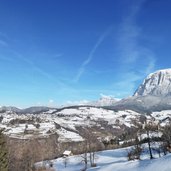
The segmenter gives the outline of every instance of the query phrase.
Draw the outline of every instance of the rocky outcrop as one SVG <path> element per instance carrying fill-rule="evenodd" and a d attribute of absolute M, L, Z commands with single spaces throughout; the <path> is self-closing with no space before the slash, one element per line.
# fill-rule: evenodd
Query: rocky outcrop
<path fill-rule="evenodd" d="M 148 95 L 157 96 L 166 96 L 171 95 L 171 69 L 167 69 L 163 70 L 160 70 L 150 74 L 147 77 L 139 87 L 135 93 L 134 92 L 134 96 L 144 96 Z"/>

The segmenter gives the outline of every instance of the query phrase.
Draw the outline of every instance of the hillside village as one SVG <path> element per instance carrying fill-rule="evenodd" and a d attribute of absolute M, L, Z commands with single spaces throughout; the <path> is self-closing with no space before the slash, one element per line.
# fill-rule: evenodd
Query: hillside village
<path fill-rule="evenodd" d="M 48 0 L 0 0 L 0 171 L 171 171 L 171 64 L 171 30 L 171 0 Z"/>
<path fill-rule="evenodd" d="M 23 168 L 29 163 L 28 167 L 33 167 L 35 163 L 42 160 L 48 161 L 65 156 L 66 159 L 71 155 L 85 154 L 91 156 L 90 160 L 84 156 L 83 159 L 87 169 L 89 161 L 91 166 L 96 166 L 95 159 L 95 154 L 97 151 L 120 148 L 131 146 L 133 146 L 133 150 L 127 152 L 126 156 L 129 160 L 140 159 L 141 153 L 143 153 L 143 148 L 140 147 L 146 142 L 151 159 L 157 154 L 160 156 L 165 155 L 171 150 L 170 144 L 171 118 L 171 110 L 168 110 L 169 106 L 164 106 L 157 100 L 151 104 L 165 107 L 162 111 L 149 106 L 147 111 L 138 107 L 144 105 L 142 102 L 147 98 L 147 95 L 139 95 L 135 92 L 135 97 L 130 98 L 117 101 L 112 105 L 107 105 L 105 100 L 105 106 L 93 106 L 87 105 L 75 106 L 71 106 L 60 108 L 35 107 L 24 111 L 16 110 L 16 108 L 1 108 L 0 118 L 0 126 L 2 133 L 6 136 L 11 160 L 15 160 L 17 168 L 22 164 L 21 162 L 25 157 L 30 156 L 31 158 L 24 162 Z M 154 97 L 163 99 L 165 95 L 165 91 Z M 161 75 L 155 73 L 149 76 L 151 77 L 155 76 L 157 80 L 160 79 Z M 157 73 L 170 73 L 170 69 L 165 71 L 157 71 Z M 142 100 L 140 101 L 136 99 L 134 98 L 138 96 Z M 131 106 L 139 110 L 130 110 Z M 149 83 L 150 79 L 148 75 L 147 79 Z M 161 85 L 163 84 L 161 82 L 155 81 Z M 150 91 L 149 100 L 152 95 Z M 143 84 L 148 84 L 145 80 Z M 137 101 L 140 103 L 138 104 L 133 102 Z M 13 166 L 12 170 L 16 170 Z M 146 87 L 141 85 L 140 87 Z M 162 91 L 165 89 L 159 89 Z M 158 144 L 155 147 L 154 144 Z M 157 89 L 157 84 L 155 88 Z M 124 105 L 124 110 L 122 105 Z"/>

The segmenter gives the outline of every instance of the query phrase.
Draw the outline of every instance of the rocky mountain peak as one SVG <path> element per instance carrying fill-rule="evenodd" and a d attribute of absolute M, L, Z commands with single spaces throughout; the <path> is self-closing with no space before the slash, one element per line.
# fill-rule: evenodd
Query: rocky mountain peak
<path fill-rule="evenodd" d="M 134 96 L 144 96 L 148 95 L 159 96 L 166 96 L 171 95 L 171 69 L 166 69 L 162 70 L 159 70 L 155 72 L 148 75 L 147 77 L 139 87 L 134 94 Z"/>

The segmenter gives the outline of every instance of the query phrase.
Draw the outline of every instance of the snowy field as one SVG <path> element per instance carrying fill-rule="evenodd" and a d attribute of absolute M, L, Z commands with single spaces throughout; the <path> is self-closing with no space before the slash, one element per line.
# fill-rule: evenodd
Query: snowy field
<path fill-rule="evenodd" d="M 102 128 L 100 129 L 105 129 L 102 123 L 107 122 L 108 125 L 118 130 L 123 128 L 123 126 L 128 128 L 132 127 L 136 127 L 136 123 L 142 124 L 140 121 L 143 117 L 149 122 L 153 120 L 155 124 L 159 124 L 164 127 L 170 120 L 171 116 L 171 110 L 166 110 L 158 112 L 154 112 L 150 115 L 142 115 L 139 113 L 129 110 L 118 111 L 108 110 L 103 108 L 89 107 L 77 107 L 75 108 L 68 108 L 59 110 L 55 109 L 47 111 L 48 112 L 43 112 L 37 115 L 33 114 L 17 114 L 12 112 L 2 113 L 0 115 L 2 119 L 0 123 L 0 128 L 4 128 L 4 134 L 5 134 L 11 137 L 22 139 L 26 139 L 30 138 L 35 135 L 42 137 L 47 137 L 51 134 L 56 133 L 59 135 L 59 141 L 64 142 L 72 141 L 76 142 L 79 141 L 83 141 L 83 137 L 79 135 L 78 127 L 97 126 Z M 37 126 L 38 123 L 38 128 Z"/>
<path fill-rule="evenodd" d="M 157 155 L 156 154 L 155 159 L 149 160 L 149 156 L 145 153 L 142 157 L 142 160 L 138 161 L 139 160 L 129 161 L 128 161 L 126 156 L 127 154 L 127 150 L 128 149 L 124 148 L 122 149 L 110 150 L 99 152 L 97 154 L 97 160 L 96 158 L 97 167 L 92 168 L 88 167 L 87 171 L 171 171 L 171 154 L 169 154 L 160 158 L 159 159 Z M 68 156 L 67 166 L 65 167 L 63 158 L 60 158 L 52 161 L 55 169 L 55 171 L 79 171 L 83 169 L 84 167 L 83 163 L 81 163 L 82 158 L 79 156 L 70 156 L 69 158 Z"/>

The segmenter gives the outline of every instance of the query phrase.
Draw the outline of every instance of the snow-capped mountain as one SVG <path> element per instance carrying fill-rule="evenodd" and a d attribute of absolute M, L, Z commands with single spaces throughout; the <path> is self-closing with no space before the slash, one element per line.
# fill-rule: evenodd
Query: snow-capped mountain
<path fill-rule="evenodd" d="M 42 135 L 47 135 L 54 132 L 58 133 L 60 140 L 64 141 L 68 139 L 72 141 L 83 140 L 81 134 L 83 127 L 92 127 L 94 131 L 100 134 L 108 135 L 111 134 L 112 136 L 120 133 L 133 128 L 131 127 L 136 127 L 136 122 L 141 124 L 147 119 L 154 119 L 160 123 L 162 123 L 162 120 L 167 118 L 171 118 L 171 69 L 161 70 L 151 74 L 147 77 L 132 97 L 126 98 L 119 101 L 110 96 L 106 96 L 102 95 L 99 101 L 89 102 L 83 105 L 77 105 L 58 108 L 38 107 L 33 107 L 25 109 L 19 109 L 12 107 L 0 107 L 0 128 L 4 128 L 4 133 L 10 136 L 21 138 L 30 136 L 30 133 L 25 134 L 24 131 L 40 133 L 38 134 Z M 155 111 L 160 113 L 154 117 L 152 116 Z M 163 119 L 156 118 L 160 115 Z M 73 134 L 73 137 L 68 136 Z"/>
<path fill-rule="evenodd" d="M 166 96 L 171 95 L 171 69 L 163 69 L 165 70 L 160 70 L 150 74 L 147 77 L 140 86 L 135 93 L 134 96 L 144 96 L 148 95 L 159 96 Z"/>
<path fill-rule="evenodd" d="M 117 110 L 131 110 L 136 111 L 142 113 L 147 113 L 155 111 L 170 110 L 171 108 L 171 69 L 166 69 L 164 70 L 159 70 L 155 72 L 148 75 L 143 82 L 139 87 L 132 97 L 130 97 L 123 99 L 118 102 L 117 102 L 110 108 Z"/>
<path fill-rule="evenodd" d="M 118 101 L 120 100 L 114 98 L 110 96 L 103 96 L 105 95 L 101 96 L 101 98 L 99 100 L 87 103 L 89 104 L 87 105 L 96 106 L 112 106 L 113 105 Z"/>
<path fill-rule="evenodd" d="M 101 96 L 98 100 L 92 101 L 83 100 L 79 101 L 69 101 L 66 105 L 65 103 L 62 107 L 78 106 L 100 106 L 98 107 L 107 106 L 111 106 L 116 103 L 116 102 L 120 100 L 120 99 L 113 98 L 113 97 L 109 95 L 105 95 L 101 94 L 100 96 Z"/>

